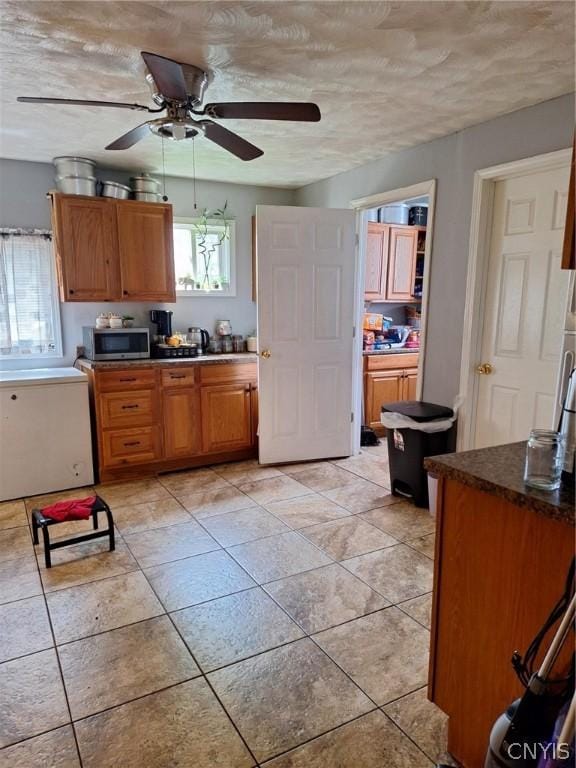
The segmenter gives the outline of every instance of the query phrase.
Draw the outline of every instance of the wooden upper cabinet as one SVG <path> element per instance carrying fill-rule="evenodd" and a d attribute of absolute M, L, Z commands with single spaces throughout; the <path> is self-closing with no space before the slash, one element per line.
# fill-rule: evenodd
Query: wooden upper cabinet
<path fill-rule="evenodd" d="M 389 241 L 389 225 L 370 222 L 368 226 L 366 253 L 365 287 L 364 296 L 365 301 L 375 301 L 386 300 L 386 281 Z"/>
<path fill-rule="evenodd" d="M 121 298 L 117 240 L 116 217 L 116 207 L 114 201 L 75 196 L 54 195 L 52 199 L 52 212 L 61 301 L 100 301 L 117 300 Z"/>
<path fill-rule="evenodd" d="M 576 177 L 575 157 L 576 151 L 576 139 L 575 139 L 572 152 L 571 169 L 568 194 L 563 248 L 561 265 L 563 269 L 576 270 L 576 215 L 575 211 Z"/>
<path fill-rule="evenodd" d="M 418 230 L 407 227 L 397 228 L 391 225 L 390 230 L 386 301 L 411 301 L 414 297 L 414 286 L 416 270 Z"/>
<path fill-rule="evenodd" d="M 176 301 L 173 250 L 172 217 L 172 207 L 167 204 L 152 204 L 133 201 L 123 201 L 117 208 L 118 242 L 121 275 L 122 297 L 125 300 L 172 302 Z"/>

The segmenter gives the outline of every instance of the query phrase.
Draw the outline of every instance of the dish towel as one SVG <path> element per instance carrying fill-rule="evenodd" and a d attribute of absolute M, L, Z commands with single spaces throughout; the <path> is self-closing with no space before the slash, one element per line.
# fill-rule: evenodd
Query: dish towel
<path fill-rule="evenodd" d="M 58 522 L 77 520 L 86 520 L 91 516 L 93 507 L 97 499 L 96 495 L 82 499 L 57 502 L 42 509 L 42 512 L 44 516 Z"/>

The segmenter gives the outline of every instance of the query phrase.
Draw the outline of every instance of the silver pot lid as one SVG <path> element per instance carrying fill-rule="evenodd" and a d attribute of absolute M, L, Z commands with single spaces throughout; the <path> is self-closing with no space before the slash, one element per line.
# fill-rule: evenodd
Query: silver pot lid
<path fill-rule="evenodd" d="M 60 161 L 66 161 L 81 162 L 90 164 L 95 167 L 96 162 L 86 158 L 74 156 L 60 156 L 53 158 L 53 163 Z"/>
<path fill-rule="evenodd" d="M 130 187 L 124 184 L 112 181 L 105 181 L 103 182 L 104 186 L 116 188 L 124 190 L 130 192 Z"/>

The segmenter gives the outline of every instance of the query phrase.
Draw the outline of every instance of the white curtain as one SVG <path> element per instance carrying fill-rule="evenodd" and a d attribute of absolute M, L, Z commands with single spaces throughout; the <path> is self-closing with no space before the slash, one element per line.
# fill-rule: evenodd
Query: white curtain
<path fill-rule="evenodd" d="M 58 320 L 58 308 L 54 275 L 51 235 L 47 233 L 30 234 L 0 230 L 0 355 L 5 357 L 41 354 L 53 354 L 58 352 L 57 345 L 56 324 Z"/>

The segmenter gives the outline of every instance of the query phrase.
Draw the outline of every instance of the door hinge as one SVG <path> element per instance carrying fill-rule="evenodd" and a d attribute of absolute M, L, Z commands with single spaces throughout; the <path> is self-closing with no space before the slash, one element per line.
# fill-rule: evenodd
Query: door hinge
<path fill-rule="evenodd" d="M 352 424 L 354 421 L 354 414 L 352 411 L 351 415 L 351 419 L 350 420 Z"/>
<path fill-rule="evenodd" d="M 356 246 L 359 246 L 359 235 L 357 232 L 355 235 L 355 242 Z"/>
<path fill-rule="evenodd" d="M 355 338 L 356 338 L 356 326 L 353 326 L 353 332 L 352 337 Z"/>

